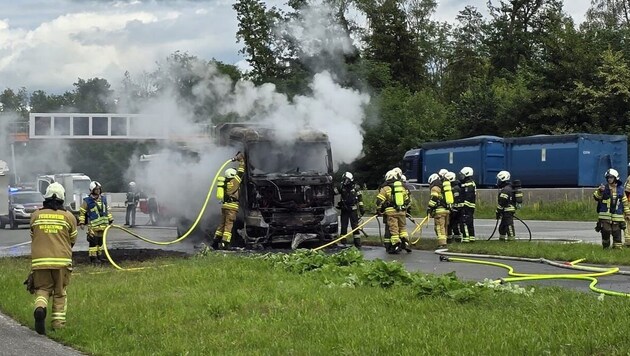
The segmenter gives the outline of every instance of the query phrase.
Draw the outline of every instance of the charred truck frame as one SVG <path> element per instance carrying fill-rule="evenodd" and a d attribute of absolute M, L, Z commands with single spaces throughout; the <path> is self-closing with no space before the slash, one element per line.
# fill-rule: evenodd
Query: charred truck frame
<path fill-rule="evenodd" d="M 336 236 L 338 229 L 338 216 L 334 206 L 334 194 L 332 152 L 328 137 L 324 132 L 313 130 L 302 130 L 289 140 L 284 140 L 277 136 L 277 131 L 261 125 L 237 123 L 227 123 L 215 127 L 215 134 L 219 144 L 232 147 L 237 151 L 245 152 L 247 166 L 241 188 L 239 213 L 235 225 L 235 232 L 239 232 L 246 245 L 253 246 L 268 245 L 275 242 L 291 242 L 297 239 L 301 241 L 311 239 L 328 240 Z"/>

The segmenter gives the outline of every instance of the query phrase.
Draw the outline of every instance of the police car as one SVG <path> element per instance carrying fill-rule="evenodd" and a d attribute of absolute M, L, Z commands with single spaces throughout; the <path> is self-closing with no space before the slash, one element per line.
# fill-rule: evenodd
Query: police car
<path fill-rule="evenodd" d="M 7 224 L 12 229 L 17 229 L 21 225 L 26 225 L 30 224 L 31 213 L 43 207 L 44 196 L 40 192 L 33 190 L 24 190 L 20 188 L 9 188 L 8 215 L 0 216 L 0 226 L 6 228 Z"/>

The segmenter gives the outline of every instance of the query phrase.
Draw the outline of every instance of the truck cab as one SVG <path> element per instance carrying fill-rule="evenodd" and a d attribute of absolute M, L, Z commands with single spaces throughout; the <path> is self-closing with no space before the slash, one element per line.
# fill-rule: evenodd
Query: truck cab
<path fill-rule="evenodd" d="M 65 197 L 64 202 L 65 208 L 76 216 L 78 216 L 80 207 L 83 199 L 90 194 L 89 186 L 91 181 L 90 177 L 82 173 L 61 173 L 63 174 L 41 175 L 37 177 L 37 189 L 41 194 L 45 194 L 47 187 L 54 182 L 60 183 L 65 188 Z"/>
<path fill-rule="evenodd" d="M 220 144 L 230 146 L 245 153 L 247 166 L 241 187 L 239 214 L 234 229 L 239 230 L 246 245 L 268 245 L 275 242 L 291 242 L 298 237 L 301 241 L 310 239 L 329 240 L 337 234 L 338 228 L 337 212 L 334 208 L 334 194 L 332 154 L 329 139 L 325 133 L 314 130 L 303 130 L 287 140 L 278 136 L 276 130 L 256 124 L 229 123 L 220 125 L 214 129 Z"/>

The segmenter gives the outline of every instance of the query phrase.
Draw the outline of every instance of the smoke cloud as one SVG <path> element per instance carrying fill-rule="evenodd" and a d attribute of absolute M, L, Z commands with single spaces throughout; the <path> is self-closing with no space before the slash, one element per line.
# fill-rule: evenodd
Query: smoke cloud
<path fill-rule="evenodd" d="M 274 84 L 268 83 L 257 86 L 252 81 L 242 80 L 235 83 L 212 66 L 196 63 L 190 67 L 191 74 L 201 79 L 192 89 L 195 104 L 211 103 L 217 116 L 208 118 L 215 125 L 219 117 L 230 115 L 240 121 L 256 122 L 272 128 L 276 133 L 276 139 L 290 145 L 301 130 L 314 129 L 328 134 L 331 144 L 335 168 L 342 163 L 350 163 L 361 155 L 362 148 L 362 132 L 361 125 L 364 119 L 364 108 L 369 102 L 370 96 L 357 90 L 342 87 L 330 71 L 322 71 L 314 75 L 309 85 L 311 94 L 296 96 L 290 99 L 284 94 L 278 92 Z M 172 136 L 181 136 L 186 143 L 185 147 L 174 148 L 164 145 L 154 152 L 160 154 L 144 164 L 135 157 L 125 177 L 135 180 L 147 191 L 154 191 L 168 209 L 194 219 L 218 167 L 236 153 L 232 148 L 221 147 L 207 139 L 194 139 L 201 131 L 193 104 L 183 104 L 173 89 L 163 92 L 140 109 L 140 113 L 148 116 L 135 121 L 133 130 L 146 133 L 167 132 Z M 352 42 L 339 26 L 331 22 L 333 17 L 325 8 L 306 9 L 305 15 L 287 24 L 281 31 L 292 34 L 294 40 L 300 44 L 305 55 L 314 56 L 321 54 L 339 56 L 353 50 Z M 180 152 L 183 150 L 196 153 L 191 156 Z M 211 207 L 214 212 L 220 211 Z"/>

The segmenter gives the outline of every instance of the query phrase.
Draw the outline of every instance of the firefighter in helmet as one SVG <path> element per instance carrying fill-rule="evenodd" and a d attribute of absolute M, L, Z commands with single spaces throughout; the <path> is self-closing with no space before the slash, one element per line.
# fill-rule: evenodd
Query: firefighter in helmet
<path fill-rule="evenodd" d="M 447 240 L 459 242 L 461 241 L 460 227 L 461 213 L 461 209 L 463 205 L 462 197 L 460 194 L 460 182 L 458 181 L 455 173 L 449 171 L 443 177 L 450 182 L 453 195 L 454 202 L 450 208 L 449 220 L 447 232 Z"/>
<path fill-rule="evenodd" d="M 447 233 L 450 213 L 445 191 L 445 186 L 438 173 L 433 173 L 428 179 L 430 190 L 430 198 L 427 209 L 427 215 L 434 218 L 434 227 L 437 238 L 438 247 L 445 247 L 447 244 Z M 450 199 L 452 200 L 452 192 L 448 191 L 451 195 Z M 450 183 L 448 187 L 450 190 Z"/>
<path fill-rule="evenodd" d="M 386 181 L 390 183 L 381 188 L 376 198 L 376 207 L 379 212 L 382 208 L 387 218 L 387 225 L 391 235 L 391 244 L 390 253 L 399 253 L 404 246 L 402 241 L 408 241 L 408 235 L 406 227 L 406 215 L 408 207 L 411 202 L 410 197 L 401 180 L 402 173 L 393 168 L 386 176 Z"/>
<path fill-rule="evenodd" d="M 460 229 L 462 234 L 462 242 L 475 242 L 474 219 L 474 214 L 476 206 L 476 185 L 473 178 L 473 169 L 470 167 L 463 167 L 460 171 L 460 195 L 462 200 Z"/>
<path fill-rule="evenodd" d="M 226 169 L 224 173 L 224 177 L 220 177 L 218 184 L 217 197 L 222 203 L 221 213 L 222 212 L 221 221 L 214 235 L 212 246 L 215 249 L 230 249 L 230 245 L 232 236 L 232 230 L 237 214 L 239 207 L 239 196 L 240 186 L 245 170 L 245 157 L 240 151 L 231 161 L 238 161 L 239 165 L 237 169 L 231 168 Z"/>
<path fill-rule="evenodd" d="M 88 253 L 91 263 L 98 264 L 107 260 L 103 247 L 103 233 L 106 227 L 112 224 L 114 220 L 109 208 L 106 197 L 102 195 L 102 185 L 97 181 L 92 181 L 89 186 L 90 190 L 90 195 L 83 199 L 79 212 L 79 227 L 83 230 L 86 224 L 88 225 L 87 240 L 89 244 Z"/>
<path fill-rule="evenodd" d="M 359 217 L 364 215 L 365 212 L 363 200 L 361 192 L 355 184 L 353 176 L 351 172 L 345 172 L 340 186 L 335 188 L 335 193 L 340 195 L 340 200 L 337 206 L 341 213 L 341 228 L 340 232 L 341 236 L 346 235 L 349 222 L 352 229 L 356 229 L 358 225 Z M 360 248 L 361 244 L 360 232 L 358 230 L 354 232 L 353 244 L 354 242 L 355 247 Z"/>
<path fill-rule="evenodd" d="M 66 289 L 69 283 L 72 266 L 72 249 L 77 239 L 77 221 L 72 213 L 65 211 L 64 206 L 65 191 L 62 185 L 55 182 L 48 186 L 44 195 L 43 208 L 34 212 L 31 216 L 30 225 L 32 242 L 31 246 L 32 272 L 32 283 L 28 286 L 31 292 L 36 296 L 34 309 L 35 328 L 38 334 L 46 334 L 45 322 L 49 297 L 52 297 L 52 329 L 64 328 L 66 321 Z"/>
<path fill-rule="evenodd" d="M 510 180 L 512 175 L 507 171 L 500 171 L 497 175 L 497 185 L 499 189 L 496 213 L 496 220 L 500 219 L 499 230 L 499 241 L 511 241 L 515 240 L 514 217 L 516 209 L 516 202 L 514 193 L 514 189 Z"/>
<path fill-rule="evenodd" d="M 630 207 L 617 171 L 611 168 L 605 172 L 606 184 L 602 184 L 599 188 L 595 190 L 593 196 L 597 203 L 598 221 L 596 231 L 601 232 L 603 249 L 610 248 L 610 237 L 613 237 L 612 248 L 622 248 L 622 234 L 621 230 L 625 230 L 626 226 L 624 219 L 624 214 L 630 214 Z"/>
<path fill-rule="evenodd" d="M 135 227 L 136 215 L 136 209 L 140 198 L 140 194 L 136 191 L 136 183 L 132 181 L 128 185 L 130 190 L 126 194 L 125 207 L 126 205 L 125 226 L 131 227 Z"/>
<path fill-rule="evenodd" d="M 630 246 L 630 229 L 627 228 L 628 224 L 630 224 L 630 208 L 629 206 L 626 210 L 626 206 L 624 204 L 624 220 L 626 228 L 624 231 L 624 243 L 626 246 Z M 630 199 L 630 175 L 629 175 L 624 185 L 624 191 L 626 198 L 626 199 Z M 628 166 L 630 171 L 630 163 Z"/>

